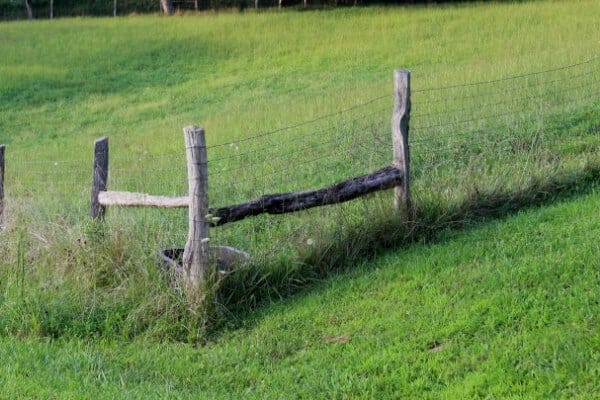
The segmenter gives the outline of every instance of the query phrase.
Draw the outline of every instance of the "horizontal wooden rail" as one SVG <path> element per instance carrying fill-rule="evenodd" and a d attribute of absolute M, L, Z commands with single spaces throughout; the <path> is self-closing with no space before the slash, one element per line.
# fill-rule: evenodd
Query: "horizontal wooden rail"
<path fill-rule="evenodd" d="M 120 206 L 143 207 L 183 208 L 184 208 L 189 206 L 189 196 L 178 197 L 158 196 L 141 193 L 118 191 L 100 191 L 98 197 L 98 201 L 101 206 Z"/>
<path fill-rule="evenodd" d="M 301 192 L 266 195 L 254 200 L 235 205 L 209 210 L 210 216 L 209 220 L 214 227 L 237 221 L 264 213 L 273 214 L 279 214 L 299 211 L 321 206 L 345 202 L 376 191 L 388 189 L 403 184 L 403 172 L 395 167 L 389 166 L 372 173 L 338 183 L 326 188 Z M 189 196 L 179 197 L 157 196 L 141 193 L 114 191 L 100 191 L 98 198 L 99 204 L 105 206 L 157 207 L 170 208 L 182 208 L 189 207 Z"/>
<path fill-rule="evenodd" d="M 212 226 L 217 226 L 241 220 L 247 217 L 264 213 L 273 214 L 279 214 L 293 212 L 321 206 L 345 202 L 373 192 L 391 188 L 402 184 L 404 178 L 402 171 L 395 167 L 390 166 L 369 174 L 341 182 L 326 188 L 302 192 L 267 195 L 245 203 L 210 210 Z"/>

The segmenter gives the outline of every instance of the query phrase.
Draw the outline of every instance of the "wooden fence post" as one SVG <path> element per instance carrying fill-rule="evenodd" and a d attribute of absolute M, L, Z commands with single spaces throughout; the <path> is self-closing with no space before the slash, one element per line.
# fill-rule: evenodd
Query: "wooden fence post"
<path fill-rule="evenodd" d="M 98 138 L 94 143 L 94 154 L 93 177 L 92 190 L 91 194 L 90 217 L 93 219 L 104 221 L 105 213 L 105 207 L 100 204 L 98 199 L 100 191 L 106 191 L 107 187 L 109 154 L 108 139 L 107 137 Z"/>
<path fill-rule="evenodd" d="M 0 227 L 1 229 L 4 223 L 4 182 L 5 160 L 5 145 L 0 145 Z"/>
<path fill-rule="evenodd" d="M 206 217 L 209 211 L 207 194 L 208 188 L 207 153 L 204 131 L 204 127 L 188 126 L 184 130 L 187 164 L 189 193 L 189 228 L 187 241 L 184 249 L 183 262 L 186 289 L 191 298 L 198 296 L 198 292 L 212 275 L 209 269 L 209 222 Z"/>
<path fill-rule="evenodd" d="M 401 170 L 403 174 L 402 185 L 395 188 L 395 207 L 399 210 L 403 207 L 407 212 L 410 208 L 410 194 L 409 185 L 410 177 L 409 172 L 410 156 L 408 139 L 411 104 L 410 95 L 410 72 L 405 70 L 394 70 L 394 103 L 392 119 L 393 164 L 397 168 Z"/>

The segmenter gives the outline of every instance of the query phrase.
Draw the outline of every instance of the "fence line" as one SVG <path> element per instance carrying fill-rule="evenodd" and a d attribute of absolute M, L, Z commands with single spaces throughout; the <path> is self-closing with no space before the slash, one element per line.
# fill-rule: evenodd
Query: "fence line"
<path fill-rule="evenodd" d="M 277 133 L 294 129 L 333 117 L 345 114 L 383 99 L 387 98 L 392 99 L 391 94 L 385 94 L 370 99 L 339 111 L 319 116 L 313 119 L 286 126 L 268 131 L 250 135 L 245 135 L 240 139 L 206 146 L 209 150 L 230 145 L 258 139 Z M 454 85 L 436 87 L 413 90 L 413 95 L 447 90 L 460 88 L 487 85 L 494 83 L 503 82 L 533 76 L 537 76 L 549 73 L 556 72 L 595 63 L 600 60 L 600 57 L 593 57 L 584 61 L 560 67 L 524 74 L 510 76 L 493 80 Z M 490 97 L 490 93 L 494 94 L 510 93 L 512 89 L 520 87 L 520 85 L 516 85 L 501 91 L 495 91 L 488 93 L 480 93 L 474 96 L 469 96 L 464 94 L 454 97 L 429 101 L 425 104 L 432 104 L 438 102 L 449 102 L 453 100 L 475 97 Z M 38 164 L 47 165 L 55 163 L 62 164 L 69 164 L 84 163 L 89 160 L 84 159 L 79 159 L 75 160 L 42 160 L 20 161 L 20 165 Z M 154 159 L 176 157 L 181 156 L 181 152 L 175 152 L 153 155 L 146 155 L 139 157 L 141 159 Z M 541 81 L 540 84 L 544 84 L 567 80 L 572 82 L 574 78 L 591 75 L 594 70 L 572 75 L 559 80 Z M 428 116 L 439 115 L 443 115 L 449 112 L 461 111 L 464 109 L 445 109 L 437 113 L 419 114 L 412 115 L 412 119 Z M 126 161 L 139 159 L 138 157 L 114 157 L 111 159 Z M 424 107 L 419 103 L 419 107 Z M 539 98 L 544 97 L 541 94 Z M 417 104 L 414 99 L 413 103 Z M 600 62 L 596 65 L 600 66 Z"/>
<path fill-rule="evenodd" d="M 208 256 L 216 249 L 208 245 L 210 238 L 208 227 L 220 226 L 264 213 L 277 214 L 348 201 L 370 193 L 395 187 L 394 201 L 398 207 L 410 209 L 409 167 L 419 175 L 443 165 L 470 163 L 473 155 L 461 149 L 473 135 L 483 137 L 485 141 L 475 146 L 511 150 L 521 146 L 537 148 L 539 143 L 510 135 L 513 130 L 507 117 L 522 118 L 532 110 L 519 110 L 520 105 L 540 101 L 538 118 L 555 115 L 558 106 L 576 105 L 600 95 L 594 85 L 597 81 L 595 59 L 557 68 L 488 81 L 417 90 L 412 93 L 439 93 L 465 87 L 483 87 L 495 83 L 542 76 L 591 64 L 590 69 L 565 78 L 534 82 L 535 86 L 549 83 L 570 82 L 565 89 L 543 88 L 544 93 L 519 96 L 507 90 L 476 94 L 489 100 L 509 92 L 510 98 L 477 107 L 447 108 L 433 112 L 411 115 L 410 74 L 396 71 L 395 81 L 394 106 L 380 104 L 389 94 L 375 97 L 354 106 L 295 124 L 255 134 L 233 141 L 211 145 L 201 144 L 190 146 L 208 151 L 208 157 L 188 157 L 188 195 L 177 197 L 145 194 L 138 191 L 108 190 L 108 181 L 129 187 L 144 185 L 136 175 L 121 177 L 133 169 L 119 167 L 108 169 L 108 141 L 104 138 L 96 142 L 90 212 L 92 219 L 104 220 L 106 206 L 149 206 L 189 208 L 187 252 L 202 255 L 197 263 L 192 256 L 183 257 L 187 279 L 194 288 L 210 275 Z M 268 194 L 264 177 L 278 177 L 280 186 L 298 182 L 297 176 L 310 174 L 310 167 L 306 173 L 299 167 L 313 164 L 325 160 L 321 167 L 326 167 L 325 180 L 340 174 L 328 171 L 339 169 L 340 165 L 352 165 L 355 170 L 342 172 L 355 177 L 347 180 L 333 179 L 328 186 L 306 191 Z M 52 180 L 50 184 L 67 186 L 80 178 L 79 174 L 89 174 L 89 168 L 74 168 L 85 160 L 34 160 L 14 163 L 8 167 L 38 165 L 42 167 L 25 172 L 37 178 L 34 182 L 47 184 L 50 177 L 72 175 L 74 180 Z M 184 173 L 183 165 L 171 168 L 171 161 L 184 158 L 182 151 L 162 154 L 141 155 L 136 157 L 113 157 L 111 161 L 125 162 L 139 161 L 138 172 L 144 172 L 144 162 L 151 161 L 153 174 L 166 173 L 172 180 L 172 172 Z M 191 203 L 209 189 L 200 189 L 191 183 L 208 183 L 208 173 L 226 198 L 236 198 L 233 205 L 209 209 L 207 201 L 191 208 Z M 4 218 L 4 146 L 0 146 L 0 227 Z M 423 134 L 410 141 L 410 148 L 422 150 L 411 163 L 408 136 L 409 118 L 423 120 L 409 127 L 412 135 Z M 393 110 L 392 137 L 387 122 L 384 130 L 378 117 L 385 109 Z M 492 124 L 502 125 L 508 133 L 500 136 L 485 135 Z M 239 180 L 253 180 L 250 189 L 238 192 Z M 370 152 L 370 159 L 355 157 L 357 148 Z M 186 133 L 203 136 L 205 132 L 199 128 L 188 128 Z M 438 123 L 429 123 L 428 117 L 445 117 Z M 488 114 L 485 108 L 501 108 L 500 112 Z M 418 107 L 436 103 L 437 99 L 430 102 L 417 103 Z M 391 166 L 381 168 L 386 156 Z M 227 146 L 239 148 L 236 152 L 227 152 Z M 174 191 L 184 188 L 173 182 Z M 364 174 L 366 167 L 378 170 Z M 451 134 L 442 136 L 438 133 L 452 130 Z M 545 157 L 542 151 L 534 157 Z M 363 168 L 360 176 L 356 166 Z M 460 117 L 469 113 L 473 118 Z M 547 103 L 550 98 L 558 104 Z M 239 198 L 253 199 L 240 202 Z M 586 95 L 572 96 L 580 92 Z"/>
<path fill-rule="evenodd" d="M 67 164 L 74 164 L 88 162 L 84 159 L 78 159 L 76 160 L 37 160 L 13 162 L 13 165 L 32 165 L 36 164 L 43 165 L 53 165 L 57 167 Z M 173 152 L 164 154 L 146 155 L 135 157 L 113 157 L 112 160 L 131 161 L 181 157 L 181 152 Z M 411 117 L 415 118 L 436 115 L 442 115 L 448 112 L 467 111 L 472 110 L 468 108 L 461 108 L 457 109 L 446 109 L 438 113 L 416 114 Z M 211 149 L 229 144 L 236 144 L 257 137 L 267 135 L 275 131 L 271 131 L 260 135 L 248 138 L 244 138 L 239 141 L 233 141 L 212 146 L 207 147 Z M 277 129 L 276 131 L 288 130 L 294 127 L 299 126 L 313 122 L 313 120 L 304 123 L 292 125 L 282 128 Z M 440 125 L 426 125 L 422 127 L 414 125 L 411 130 L 429 128 Z M 49 170 L 28 170 L 29 174 L 34 173 L 47 174 Z M 543 98 L 544 94 L 537 96 L 527 96 L 515 99 L 528 99 Z M 478 117 L 477 120 L 482 119 L 486 119 L 504 115 L 499 115 L 495 114 Z M 566 92 L 587 86 L 587 85 L 580 85 L 561 91 Z M 236 157 L 239 155 L 231 155 L 211 160 L 213 162 L 223 159 Z M 78 170 L 71 169 L 63 173 L 68 174 L 74 172 L 82 171 L 86 170 L 83 168 Z M 589 96 L 576 99 L 572 102 L 586 99 L 595 96 L 595 93 Z M 452 122 L 452 124 L 471 122 L 471 120 Z M 318 119 L 323 119 L 331 115 L 342 114 L 339 111 L 339 113 L 329 114 Z M 504 102 L 488 104 L 486 106 L 491 106 L 503 104 Z M 315 132 L 322 132 L 328 128 L 324 128 Z M 261 151 L 261 149 L 251 151 L 254 153 Z M 586 63 L 578 63 L 572 65 L 582 65 Z M 303 139 L 301 136 L 295 140 Z M 242 153 L 243 156 L 248 153 Z M 508 100 L 506 103 L 511 104 Z M 384 95 L 379 98 L 384 98 Z"/>
<path fill-rule="evenodd" d="M 394 75 L 395 98 L 392 119 L 393 166 L 386 167 L 372 173 L 340 182 L 325 188 L 300 192 L 268 195 L 236 205 L 212 209 L 208 205 L 208 160 L 204 129 L 200 127 L 184 127 L 189 188 L 187 197 L 169 197 L 119 191 L 109 191 L 107 187 L 109 171 L 108 141 L 106 137 L 96 140 L 94 147 L 93 178 L 90 211 L 90 218 L 104 221 L 105 206 L 161 207 L 172 208 L 187 207 L 189 211 L 189 232 L 183 255 L 183 263 L 187 292 L 195 292 L 206 283 L 215 272 L 209 269 L 209 227 L 237 221 L 264 213 L 279 214 L 304 210 L 316 207 L 344 202 L 378 191 L 396 187 L 395 203 L 397 208 L 410 205 L 409 184 L 409 164 L 408 127 L 410 115 L 410 72 L 397 70 Z"/>
<path fill-rule="evenodd" d="M 2 229 L 4 221 L 4 181 L 5 159 L 5 151 L 6 145 L 0 145 L 0 229 Z"/>
<path fill-rule="evenodd" d="M 535 76 L 547 73 L 561 71 L 583 65 L 589 64 L 595 61 L 600 60 L 600 56 L 596 56 L 584 61 L 564 66 L 518 75 L 514 75 L 502 78 L 491 80 L 468 83 L 446 86 L 430 88 L 427 88 L 419 90 L 415 90 L 414 93 L 423 92 L 428 92 L 467 87 L 472 86 L 478 86 L 501 82 Z"/>

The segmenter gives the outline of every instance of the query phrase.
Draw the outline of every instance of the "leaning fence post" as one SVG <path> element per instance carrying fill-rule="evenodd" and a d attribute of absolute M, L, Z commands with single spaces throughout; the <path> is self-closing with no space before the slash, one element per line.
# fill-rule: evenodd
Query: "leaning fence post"
<path fill-rule="evenodd" d="M 398 210 L 402 208 L 410 210 L 410 198 L 409 183 L 410 179 L 409 170 L 410 156 L 408 139 L 411 104 L 410 95 L 410 72 L 405 70 L 394 70 L 394 103 L 392 119 L 393 165 L 403 172 L 402 185 L 395 188 L 395 206 Z"/>
<path fill-rule="evenodd" d="M 0 227 L 1 229 L 4 223 L 4 182 L 5 160 L 5 145 L 0 145 Z"/>
<path fill-rule="evenodd" d="M 108 172 L 109 150 L 107 137 L 98 138 L 94 143 L 94 154 L 93 175 L 93 179 L 91 195 L 90 216 L 94 220 L 104 221 L 105 213 L 105 207 L 99 203 L 99 193 L 107 189 Z"/>
<path fill-rule="evenodd" d="M 184 130 L 187 164 L 189 195 L 189 228 L 187 241 L 184 250 L 183 263 L 186 288 L 192 296 L 198 296 L 197 290 L 210 278 L 209 263 L 209 223 L 207 219 L 208 209 L 208 183 L 207 156 L 204 127 L 188 126 Z"/>

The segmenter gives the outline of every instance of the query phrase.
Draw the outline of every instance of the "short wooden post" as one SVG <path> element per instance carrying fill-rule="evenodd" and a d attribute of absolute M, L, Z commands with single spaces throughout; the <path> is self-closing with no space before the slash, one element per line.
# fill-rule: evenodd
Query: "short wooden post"
<path fill-rule="evenodd" d="M 5 160 L 5 145 L 0 145 L 0 229 L 4 223 L 4 182 Z"/>
<path fill-rule="evenodd" d="M 405 70 L 394 70 L 394 103 L 392 119 L 393 165 L 403 172 L 402 185 L 395 188 L 395 206 L 399 211 L 402 207 L 408 211 L 410 208 L 410 195 L 409 184 L 410 180 L 409 169 L 410 157 L 408 137 L 409 131 L 409 123 L 411 106 L 410 93 L 410 72 Z"/>
<path fill-rule="evenodd" d="M 212 276 L 209 266 L 209 222 L 207 218 L 208 210 L 208 183 L 207 156 L 204 127 L 188 126 L 184 130 L 187 164 L 189 193 L 189 228 L 187 241 L 184 249 L 183 262 L 185 282 L 189 297 L 194 298 L 199 295 L 198 291 Z"/>
<path fill-rule="evenodd" d="M 94 143 L 94 154 L 93 175 L 93 179 L 91 195 L 90 216 L 94 220 L 104 221 L 105 213 L 105 207 L 100 204 L 98 199 L 100 191 L 105 191 L 107 190 L 109 153 L 108 140 L 107 136 L 97 139 Z"/>

